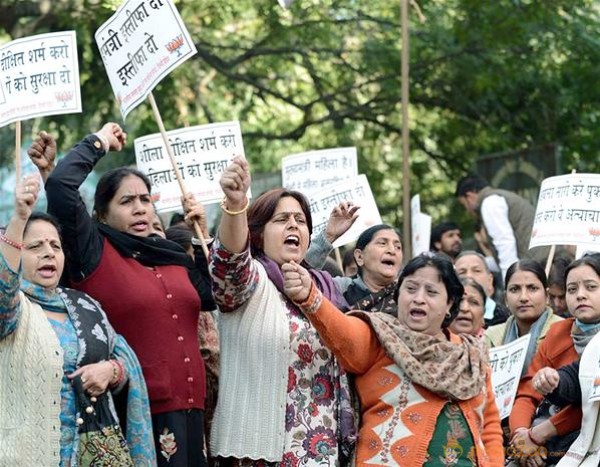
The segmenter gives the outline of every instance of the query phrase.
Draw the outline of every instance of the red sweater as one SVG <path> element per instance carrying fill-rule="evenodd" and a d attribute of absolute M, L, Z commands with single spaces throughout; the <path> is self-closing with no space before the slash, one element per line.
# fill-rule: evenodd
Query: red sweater
<path fill-rule="evenodd" d="M 513 434 L 517 428 L 523 427 L 530 428 L 536 410 L 543 398 L 533 387 L 531 380 L 539 370 L 545 367 L 551 367 L 557 369 L 578 359 L 570 333 L 575 318 L 570 318 L 554 323 L 550 328 L 544 340 L 540 343 L 536 353 L 532 360 L 527 372 L 520 381 L 516 398 L 509 419 L 510 429 Z M 556 427 L 559 437 L 581 427 L 582 415 L 581 408 L 569 405 L 548 419 Z"/>
<path fill-rule="evenodd" d="M 74 287 L 87 293 L 100 302 L 115 330 L 124 336 L 139 358 L 147 385 L 153 414 L 188 409 L 203 409 L 205 396 L 205 367 L 199 349 L 197 331 L 200 302 L 198 294 L 190 282 L 187 270 L 181 266 L 158 266 L 153 269 L 147 268 L 134 259 L 122 257 L 105 238 L 101 261 L 95 271 Z"/>

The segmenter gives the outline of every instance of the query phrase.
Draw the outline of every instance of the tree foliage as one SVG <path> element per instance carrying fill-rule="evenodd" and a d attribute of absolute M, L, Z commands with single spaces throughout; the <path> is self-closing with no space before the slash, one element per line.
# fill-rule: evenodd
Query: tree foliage
<path fill-rule="evenodd" d="M 246 152 L 254 171 L 278 171 L 281 157 L 294 152 L 336 146 L 357 145 L 360 171 L 367 174 L 384 218 L 400 224 L 402 184 L 400 98 L 400 3 L 383 0 L 296 0 L 289 11 L 282 10 L 275 0 L 183 0 L 176 3 L 196 44 L 199 53 L 163 80 L 154 92 L 167 128 L 236 119 L 241 121 Z M 593 0 L 498 0 L 490 3 L 476 0 L 418 0 L 423 22 L 414 6 L 411 12 L 411 192 L 421 194 L 423 208 L 437 220 L 451 212 L 454 181 L 471 167 L 478 155 L 554 142 L 561 145 L 566 170 L 598 171 L 600 89 L 596 84 L 600 63 L 600 48 L 596 32 L 600 24 L 599 9 Z M 0 4 L 0 41 L 39 33 L 71 29 L 77 30 L 84 115 L 70 115 L 24 122 L 24 130 L 30 134 L 44 127 L 57 133 L 65 149 L 107 120 L 121 120 L 92 34 L 113 13 L 119 2 L 95 0 L 41 1 L 5 0 Z M 131 138 L 158 131 L 148 105 L 143 104 L 130 115 L 124 124 Z M 1 129 L 0 163 L 10 163 L 13 143 L 12 126 Z M 103 168 L 134 161 L 131 144 L 128 151 L 103 160 Z"/>

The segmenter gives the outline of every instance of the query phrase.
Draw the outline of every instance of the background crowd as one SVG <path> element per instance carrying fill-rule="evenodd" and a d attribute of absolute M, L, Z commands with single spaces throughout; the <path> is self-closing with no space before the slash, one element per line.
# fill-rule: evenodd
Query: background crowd
<path fill-rule="evenodd" d="M 460 226 L 449 219 L 432 228 L 431 252 L 404 259 L 401 236 L 393 226 L 382 224 L 367 227 L 346 256 L 344 272 L 328 266 L 332 243 L 352 226 L 361 208 L 345 201 L 333 209 L 326 229 L 311 239 L 313 227 L 308 200 L 301 193 L 278 187 L 248 200 L 251 175 L 247 160 L 237 156 L 221 176 L 221 222 L 211 238 L 203 208 L 191 195 L 182 196 L 182 212 L 166 230 L 153 207 L 150 182 L 144 174 L 126 166 L 109 171 L 97 183 L 93 213 L 88 214 L 78 189 L 98 160 L 126 145 L 127 134 L 116 124 L 110 122 L 75 146 L 57 164 L 55 140 L 43 131 L 28 151 L 41 176 L 27 176 L 16 185 L 14 215 L 0 237 L 0 408 L 0 464 L 20 466 L 205 466 L 395 465 L 428 466 L 576 465 L 595 456 L 597 407 L 589 401 L 596 360 L 600 322 L 600 254 L 590 254 L 574 261 L 565 246 L 546 275 L 547 248 L 527 249 L 535 209 L 519 195 L 490 187 L 484 179 L 470 175 L 457 182 L 456 197 L 480 222 L 473 249 L 463 251 Z M 501 421 L 490 377 L 489 348 L 510 343 L 527 334 L 531 335 L 514 407 L 509 418 Z M 33 212 L 41 190 L 46 190 L 49 214 Z M 210 250 L 206 258 L 192 227 L 196 222 Z M 581 416 L 584 403 L 596 417 Z"/>

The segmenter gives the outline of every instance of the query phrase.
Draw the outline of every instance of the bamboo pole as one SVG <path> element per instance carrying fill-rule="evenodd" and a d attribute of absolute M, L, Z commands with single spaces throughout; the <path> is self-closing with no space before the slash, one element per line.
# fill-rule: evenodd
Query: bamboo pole
<path fill-rule="evenodd" d="M 16 184 L 20 183 L 21 177 L 21 121 L 17 121 L 15 131 L 15 166 Z"/>
<path fill-rule="evenodd" d="M 187 192 L 184 182 L 178 167 L 171 147 L 168 138 L 164 124 L 157 105 L 152 92 L 150 92 L 148 98 L 154 114 L 155 119 L 157 123 L 170 160 L 183 197 Z M 194 224 L 194 230 L 201 243 L 203 251 L 207 259 L 209 258 L 209 253 L 204 236 L 202 232 L 199 224 L 195 219 Z"/>

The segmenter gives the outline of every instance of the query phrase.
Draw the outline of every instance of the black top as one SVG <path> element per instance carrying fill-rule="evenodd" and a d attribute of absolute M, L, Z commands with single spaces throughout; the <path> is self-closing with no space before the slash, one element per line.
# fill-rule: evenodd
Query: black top
<path fill-rule="evenodd" d="M 558 387 L 551 393 L 545 397 L 553 404 L 563 407 L 570 404 L 581 405 L 582 393 L 579 378 L 579 369 L 580 361 L 576 360 L 571 364 L 564 366 L 557 370 L 560 377 L 560 381 Z"/>

